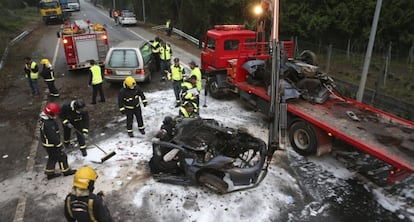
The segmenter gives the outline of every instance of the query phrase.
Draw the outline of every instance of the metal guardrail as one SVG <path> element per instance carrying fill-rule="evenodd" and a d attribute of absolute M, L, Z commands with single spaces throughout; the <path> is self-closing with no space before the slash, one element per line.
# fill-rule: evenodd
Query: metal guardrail
<path fill-rule="evenodd" d="M 33 29 L 30 29 L 23 32 L 9 42 L 5 49 L 0 62 L 0 71 L 3 68 L 4 64 L 5 61 L 7 57 L 9 52 L 9 48 L 13 46 L 14 44 L 22 39 L 33 31 Z"/>
<path fill-rule="evenodd" d="M 180 30 L 179 29 L 173 28 L 173 33 L 174 33 L 184 38 L 193 43 L 197 46 L 199 46 L 199 41 L 198 39 L 187 34 Z M 152 27 L 152 29 L 157 30 L 167 29 L 165 25 L 158 25 L 160 26 L 156 26 Z"/>

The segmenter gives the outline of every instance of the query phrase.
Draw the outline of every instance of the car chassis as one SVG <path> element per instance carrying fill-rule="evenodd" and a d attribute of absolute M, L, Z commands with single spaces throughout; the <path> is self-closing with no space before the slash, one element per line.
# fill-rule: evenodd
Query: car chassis
<path fill-rule="evenodd" d="M 174 121 L 174 127 L 175 133 L 172 139 L 165 140 L 161 138 L 153 141 L 153 156 L 149 163 L 150 169 L 153 174 L 155 179 L 160 182 L 184 185 L 203 185 L 217 193 L 222 194 L 256 187 L 263 179 L 267 172 L 267 166 L 264 170 L 264 165 L 267 153 L 267 147 L 264 141 L 251 135 L 244 129 L 235 129 L 222 126 L 214 119 L 191 118 L 179 118 Z"/>

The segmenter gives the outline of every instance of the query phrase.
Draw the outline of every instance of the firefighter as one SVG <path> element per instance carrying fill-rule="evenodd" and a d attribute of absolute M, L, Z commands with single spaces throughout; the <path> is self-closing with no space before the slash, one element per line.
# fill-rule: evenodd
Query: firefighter
<path fill-rule="evenodd" d="M 82 156 L 87 156 L 87 150 L 86 140 L 88 136 L 89 130 L 89 115 L 88 111 L 84 110 L 85 106 L 84 100 L 80 99 L 76 99 L 62 105 L 62 111 L 60 115 L 62 122 L 64 133 L 64 144 L 67 149 L 70 146 L 71 132 L 72 127 L 75 131 L 80 150 L 81 150 Z"/>
<path fill-rule="evenodd" d="M 130 137 L 134 137 L 132 126 L 133 126 L 133 118 L 135 115 L 138 125 L 139 132 L 143 135 L 145 134 L 145 127 L 143 121 L 141 108 L 140 103 L 142 102 L 144 108 L 147 104 L 147 100 L 141 88 L 137 86 L 135 79 L 130 76 L 126 77 L 123 83 L 123 87 L 120 91 L 118 97 L 118 102 L 119 110 L 122 114 L 126 114 L 127 120 L 126 127 L 127 125 L 127 132 Z"/>
<path fill-rule="evenodd" d="M 156 134 L 155 137 L 158 138 L 163 141 L 169 141 L 173 138 L 176 133 L 176 127 L 175 129 L 176 121 L 170 116 L 166 116 L 163 121 L 163 123 L 159 130 Z"/>
<path fill-rule="evenodd" d="M 25 77 L 27 78 L 29 85 L 30 89 L 31 87 L 32 96 L 40 96 L 40 92 L 37 80 L 38 80 L 39 70 L 37 63 L 33 61 L 32 60 L 30 57 L 25 57 L 25 68 L 24 66 Z"/>
<path fill-rule="evenodd" d="M 45 172 L 48 180 L 52 179 L 61 175 L 60 173 L 56 173 L 55 170 L 56 163 L 59 163 L 59 167 L 61 172 L 65 176 L 73 175 L 77 170 L 70 169 L 68 163 L 66 154 L 63 150 L 62 144 L 60 139 L 60 135 L 59 128 L 56 118 L 60 112 L 60 108 L 58 104 L 54 103 L 48 103 L 40 114 L 40 140 L 48 155 L 48 160 L 46 166 Z"/>
<path fill-rule="evenodd" d="M 55 85 L 55 78 L 53 69 L 51 64 L 49 60 L 45 58 L 43 59 L 42 59 L 40 63 L 43 65 L 43 68 L 41 72 L 41 76 L 43 77 L 48 87 L 50 96 L 55 97 L 59 97 L 60 95 Z"/>
<path fill-rule="evenodd" d="M 154 40 L 152 42 L 152 58 L 154 62 L 155 67 L 155 71 L 158 72 L 160 71 L 160 53 L 161 41 L 162 41 L 157 35 Z"/>
<path fill-rule="evenodd" d="M 199 117 L 198 110 L 196 103 L 191 101 L 185 101 L 181 107 L 179 109 L 179 117 L 188 118 L 197 118 Z"/>
<path fill-rule="evenodd" d="M 181 102 L 180 98 L 181 86 L 185 72 L 184 68 L 180 65 L 180 63 L 179 58 L 174 58 L 174 64 L 170 66 L 170 67 L 169 71 L 167 71 L 167 79 L 173 82 L 173 88 L 176 100 L 175 105 L 175 107 L 179 107 Z"/>
<path fill-rule="evenodd" d="M 89 70 L 90 74 L 89 82 L 88 85 L 91 86 L 92 84 L 92 100 L 91 104 L 96 104 L 96 99 L 98 92 L 100 95 L 100 102 L 105 102 L 105 97 L 103 91 L 102 84 L 103 86 L 103 78 L 100 66 L 96 64 L 94 60 L 91 60 L 90 62 L 91 66 Z"/>
<path fill-rule="evenodd" d="M 161 42 L 160 53 L 160 63 L 161 77 L 161 81 L 165 81 L 166 80 L 165 73 L 169 68 L 171 65 L 171 60 L 173 52 L 172 53 L 171 46 L 164 41 Z"/>
<path fill-rule="evenodd" d="M 199 103 L 199 94 L 198 90 L 196 86 L 197 82 L 197 77 L 194 75 L 193 75 L 187 80 L 183 81 L 183 82 L 181 85 L 181 90 L 180 94 L 181 102 L 187 101 L 191 101 L 197 104 L 198 107 Z"/>
<path fill-rule="evenodd" d="M 72 191 L 66 196 L 65 200 L 64 209 L 64 213 L 65 217 L 68 222 L 87 222 L 91 221 L 108 222 L 112 222 L 113 219 L 107 206 L 102 197 L 103 193 L 102 191 L 95 194 L 93 192 L 95 183 L 98 177 L 98 176 L 95 170 L 89 166 L 83 166 L 75 173 L 73 183 Z"/>

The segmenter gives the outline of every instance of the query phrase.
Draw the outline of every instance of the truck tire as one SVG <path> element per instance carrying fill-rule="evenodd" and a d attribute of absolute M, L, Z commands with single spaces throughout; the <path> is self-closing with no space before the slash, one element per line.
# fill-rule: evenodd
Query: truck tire
<path fill-rule="evenodd" d="M 208 188 L 219 194 L 223 194 L 227 193 L 228 188 L 228 184 L 218 177 L 213 174 L 209 173 L 202 173 L 199 178 L 198 181 L 199 183 Z"/>
<path fill-rule="evenodd" d="M 289 140 L 291 145 L 295 151 L 301 155 L 306 156 L 315 155 L 317 152 L 318 144 L 316 131 L 314 127 L 309 123 L 305 121 L 301 120 L 296 120 L 298 121 L 293 122 L 291 126 L 289 128 Z"/>
<path fill-rule="evenodd" d="M 217 79 L 215 77 L 208 79 L 208 90 L 210 94 L 213 98 L 220 99 L 223 97 L 223 96 L 224 91 L 219 88 Z"/>

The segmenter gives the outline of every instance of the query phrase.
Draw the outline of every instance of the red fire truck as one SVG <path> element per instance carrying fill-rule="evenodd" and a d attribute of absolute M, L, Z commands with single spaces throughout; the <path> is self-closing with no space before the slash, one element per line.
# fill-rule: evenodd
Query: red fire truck
<path fill-rule="evenodd" d="M 81 69 L 85 68 L 90 67 L 90 61 L 94 60 L 96 64 L 103 65 L 107 51 L 108 51 L 109 47 L 108 42 L 109 44 L 108 35 L 106 30 L 100 23 L 92 24 L 91 22 L 82 20 L 77 20 L 73 22 L 63 24 L 58 34 L 61 39 L 63 46 L 68 70 L 72 70 Z"/>
<path fill-rule="evenodd" d="M 280 128 L 286 128 L 286 136 L 294 150 L 303 155 L 319 155 L 331 151 L 333 139 L 339 139 L 393 166 L 387 181 L 393 182 L 414 172 L 414 123 L 343 96 L 336 91 L 333 80 L 324 73 L 321 73 L 315 63 L 315 55 L 309 51 L 305 51 L 297 58 L 292 58 L 293 42 L 287 41 L 280 44 L 282 49 L 280 55 L 281 97 Z M 269 42 L 259 42 L 257 32 L 245 29 L 243 25 L 219 25 L 208 31 L 205 38 L 201 55 L 201 64 L 204 76 L 207 80 L 207 90 L 214 98 L 223 98 L 229 93 L 238 94 L 242 100 L 246 101 L 264 114 L 268 114 L 272 104 L 271 93 L 271 85 L 272 56 L 270 52 L 276 48 L 269 49 Z M 282 110 L 287 110 L 284 116 Z"/>

